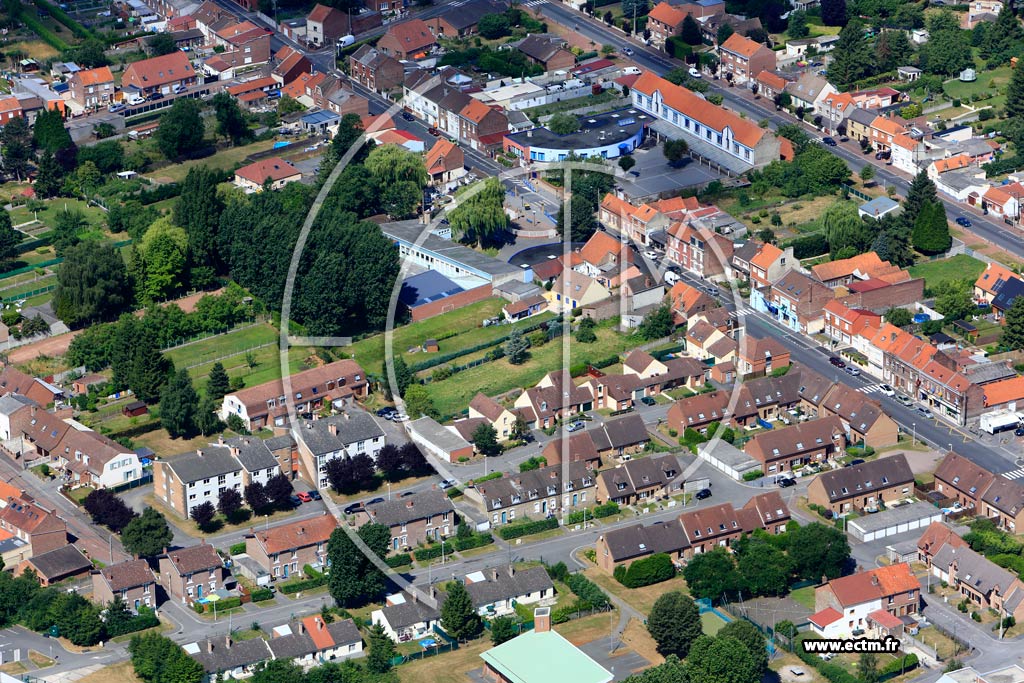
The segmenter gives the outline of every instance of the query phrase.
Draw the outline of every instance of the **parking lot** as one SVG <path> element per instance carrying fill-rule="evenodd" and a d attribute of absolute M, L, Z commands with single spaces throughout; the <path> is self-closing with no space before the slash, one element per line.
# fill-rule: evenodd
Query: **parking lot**
<path fill-rule="evenodd" d="M 637 164 L 630 171 L 630 180 L 620 182 L 627 194 L 640 197 L 675 191 L 705 184 L 721 177 L 716 171 L 692 161 L 680 168 L 673 168 L 669 166 L 662 152 L 661 147 L 657 146 L 649 150 L 639 149 L 632 154 Z"/>

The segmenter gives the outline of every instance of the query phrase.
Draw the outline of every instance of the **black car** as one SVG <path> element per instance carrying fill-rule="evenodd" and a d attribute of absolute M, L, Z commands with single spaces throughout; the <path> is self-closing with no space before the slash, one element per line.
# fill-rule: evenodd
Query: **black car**
<path fill-rule="evenodd" d="M 656 405 L 657 401 L 653 398 L 648 396 L 643 396 L 640 400 L 644 405 L 651 406 Z"/>
<path fill-rule="evenodd" d="M 823 143 L 828 146 L 836 146 L 837 144 L 836 140 L 834 138 L 830 137 L 825 137 L 821 139 Z"/>
<path fill-rule="evenodd" d="M 294 507 L 298 507 L 301 506 L 302 502 L 300 498 L 295 495 L 289 497 L 290 504 Z"/>
<path fill-rule="evenodd" d="M 364 503 L 364 506 L 367 506 L 376 504 L 384 502 L 384 498 L 378 497 L 373 499 L 369 500 Z"/>
<path fill-rule="evenodd" d="M 699 491 L 694 495 L 697 500 L 703 500 L 711 497 L 713 492 L 708 488 L 704 488 Z"/>
<path fill-rule="evenodd" d="M 1014 431 L 1015 436 L 1024 436 L 1024 426 L 1020 427 L 1019 427 Z"/>
<path fill-rule="evenodd" d="M 838 357 L 833 356 L 829 358 L 829 362 L 834 366 L 838 368 L 846 368 L 846 363 Z"/>
<path fill-rule="evenodd" d="M 415 117 L 410 112 L 404 111 L 403 111 L 401 115 L 404 120 L 409 121 L 414 121 Z"/>
<path fill-rule="evenodd" d="M 161 93 L 157 92 L 150 95 L 149 99 L 152 101 L 161 100 L 165 96 Z"/>
<path fill-rule="evenodd" d="M 344 514 L 349 515 L 353 514 L 358 511 L 363 509 L 362 503 L 353 503 L 347 506 L 343 509 Z"/>
<path fill-rule="evenodd" d="M 316 500 L 321 500 L 321 495 L 318 491 L 314 490 L 310 490 L 306 493 L 315 501 Z"/>
<path fill-rule="evenodd" d="M 863 464 L 864 464 L 865 460 L 861 458 L 857 458 L 852 460 L 845 466 L 850 467 Z"/>
<path fill-rule="evenodd" d="M 958 217 L 955 222 L 959 225 L 963 227 L 971 227 L 972 223 L 968 218 L 964 217 Z"/>
<path fill-rule="evenodd" d="M 386 417 L 397 412 L 396 408 L 390 407 L 384 407 L 376 411 L 376 415 L 379 417 Z"/>
<path fill-rule="evenodd" d="M 778 479 L 778 484 L 780 488 L 784 488 L 793 486 L 797 485 L 795 479 L 791 477 L 786 477 Z"/>

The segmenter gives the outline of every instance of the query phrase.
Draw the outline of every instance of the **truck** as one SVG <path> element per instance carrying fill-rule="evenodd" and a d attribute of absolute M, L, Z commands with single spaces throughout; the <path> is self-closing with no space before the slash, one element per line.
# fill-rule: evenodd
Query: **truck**
<path fill-rule="evenodd" d="M 1013 410 L 1006 409 L 995 411 L 981 415 L 979 419 L 979 429 L 993 435 L 1005 431 L 1016 430 L 1022 423 L 1022 418 L 1021 414 Z"/>

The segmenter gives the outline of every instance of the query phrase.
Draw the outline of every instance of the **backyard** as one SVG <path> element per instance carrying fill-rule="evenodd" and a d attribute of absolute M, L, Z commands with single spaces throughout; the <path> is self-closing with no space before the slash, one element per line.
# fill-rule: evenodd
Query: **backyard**
<path fill-rule="evenodd" d="M 594 566 L 585 570 L 584 574 L 606 591 L 615 595 L 643 614 L 648 615 L 658 597 L 667 592 L 678 591 L 689 594 L 685 579 L 680 575 L 670 580 L 644 587 L 631 589 L 624 586 L 603 570 Z"/>
<path fill-rule="evenodd" d="M 949 258 L 929 261 L 923 261 L 909 268 L 910 274 L 915 278 L 924 278 L 928 288 L 933 290 L 943 282 L 953 280 L 971 279 L 972 283 L 985 268 L 985 263 L 965 254 L 959 254 Z"/>

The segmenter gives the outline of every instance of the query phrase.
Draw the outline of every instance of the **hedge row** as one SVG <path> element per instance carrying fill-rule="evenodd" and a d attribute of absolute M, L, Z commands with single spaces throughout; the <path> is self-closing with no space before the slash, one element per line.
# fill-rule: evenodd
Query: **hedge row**
<path fill-rule="evenodd" d="M 22 9 L 16 18 L 23 23 L 42 40 L 55 49 L 61 52 L 68 50 L 70 46 L 52 31 L 34 14 L 28 11 Z"/>
<path fill-rule="evenodd" d="M 588 510 L 579 510 L 571 512 L 566 519 L 566 524 L 576 524 L 584 522 L 587 518 L 591 519 L 608 517 L 619 513 L 620 509 L 618 504 L 610 500 L 608 503 L 596 506 Z"/>
<path fill-rule="evenodd" d="M 260 602 L 273 599 L 274 595 L 274 591 L 268 587 L 254 590 L 251 594 L 251 598 L 253 602 Z"/>
<path fill-rule="evenodd" d="M 241 599 L 238 597 L 222 598 L 214 603 L 203 603 L 195 602 L 192 606 L 197 613 L 209 612 L 213 612 L 214 610 L 221 611 L 241 606 Z"/>
<path fill-rule="evenodd" d="M 456 537 L 454 544 L 457 550 L 462 551 L 485 546 L 494 543 L 494 539 L 492 535 L 488 533 L 477 533 L 465 538 Z"/>
<path fill-rule="evenodd" d="M 326 584 L 327 578 L 321 575 L 321 577 L 296 581 L 278 586 L 278 590 L 285 594 L 291 594 L 306 590 L 314 589 L 322 586 Z"/>
<path fill-rule="evenodd" d="M 407 553 L 401 553 L 386 558 L 385 560 L 389 567 L 394 568 L 408 565 L 412 563 L 412 556 Z"/>
<path fill-rule="evenodd" d="M 246 551 L 246 545 L 245 541 L 241 541 L 243 542 L 236 543 L 229 546 L 229 555 L 235 555 L 244 554 Z"/>
<path fill-rule="evenodd" d="M 498 532 L 503 540 L 509 540 L 558 528 L 559 523 L 556 517 L 551 517 L 541 520 L 530 521 L 500 528 Z"/>
<path fill-rule="evenodd" d="M 110 638 L 155 627 L 160 625 L 159 619 L 151 609 L 140 607 L 138 615 L 124 621 L 116 620 L 112 620 L 105 623 L 105 630 L 108 638 Z"/>
<path fill-rule="evenodd" d="M 72 18 L 58 6 L 50 3 L 45 0 L 35 0 L 35 5 L 40 8 L 45 10 L 59 22 L 69 29 L 74 36 L 82 40 L 92 37 L 93 34 Z"/>
<path fill-rule="evenodd" d="M 574 614 L 578 612 L 585 611 L 593 608 L 591 605 L 585 601 L 578 599 L 571 604 L 561 608 L 552 611 L 550 616 L 552 624 L 560 624 L 565 623 L 571 620 Z"/>
<path fill-rule="evenodd" d="M 909 672 L 918 667 L 919 661 L 917 654 L 912 653 L 891 661 L 882 668 L 879 673 L 882 677 L 898 676 L 905 672 Z"/>
<path fill-rule="evenodd" d="M 509 334 L 503 335 L 490 341 L 480 343 L 470 347 L 461 348 L 455 351 L 433 357 L 428 360 L 415 364 L 410 369 L 411 372 L 415 373 L 441 365 L 458 358 L 467 355 L 501 344 L 508 340 L 511 335 L 511 331 Z M 525 327 L 517 328 L 525 335 L 542 327 L 546 327 L 548 323 L 546 321 L 533 324 Z"/>
<path fill-rule="evenodd" d="M 675 568 L 669 555 L 662 553 L 655 553 L 648 557 L 634 561 L 627 567 L 621 564 L 615 568 L 614 577 L 620 583 L 628 588 L 638 588 L 663 582 L 675 578 Z"/>
<path fill-rule="evenodd" d="M 597 609 L 605 609 L 609 604 L 609 600 L 606 594 L 598 585 L 582 574 L 571 574 L 566 577 L 565 583 L 576 596 L 590 607 Z"/>
<path fill-rule="evenodd" d="M 421 561 L 430 560 L 441 557 L 444 550 L 444 547 L 440 545 L 433 545 L 415 550 L 413 554 L 417 561 Z"/>

